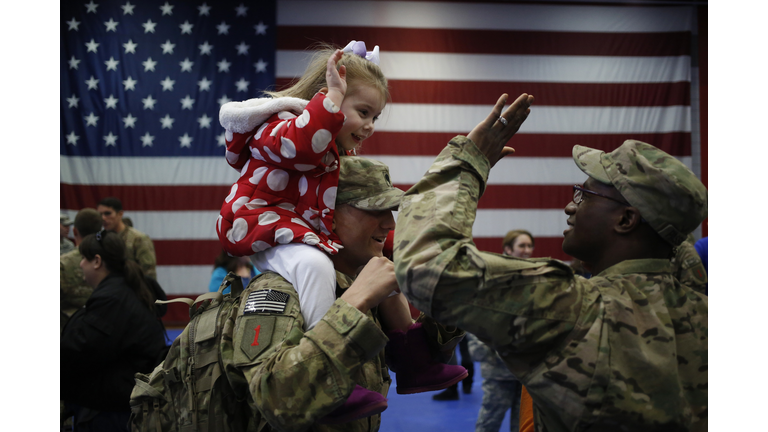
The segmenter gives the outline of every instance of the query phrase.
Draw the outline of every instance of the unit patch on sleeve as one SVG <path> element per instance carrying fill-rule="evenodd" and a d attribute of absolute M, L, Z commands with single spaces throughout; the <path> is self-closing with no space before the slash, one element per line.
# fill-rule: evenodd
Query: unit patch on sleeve
<path fill-rule="evenodd" d="M 282 313 L 285 309 L 289 298 L 290 298 L 289 294 L 269 289 L 270 290 L 259 290 L 250 293 L 246 301 L 243 313 L 244 315 L 262 313 Z"/>

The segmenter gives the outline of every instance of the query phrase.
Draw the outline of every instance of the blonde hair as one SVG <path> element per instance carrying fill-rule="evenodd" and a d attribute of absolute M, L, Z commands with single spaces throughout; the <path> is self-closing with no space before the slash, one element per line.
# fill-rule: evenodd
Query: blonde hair
<path fill-rule="evenodd" d="M 337 48 L 332 45 L 323 43 L 314 46 L 312 58 L 303 76 L 289 87 L 279 91 L 264 91 L 265 94 L 274 98 L 281 97 L 294 97 L 309 100 L 321 89 L 327 86 L 325 74 L 328 60 Z M 370 61 L 351 53 L 344 53 L 341 59 L 337 64 L 337 69 L 343 64 L 346 68 L 346 79 L 348 87 L 348 95 L 358 86 L 368 86 L 378 89 L 382 95 L 385 103 L 391 100 L 387 80 L 379 66 Z"/>

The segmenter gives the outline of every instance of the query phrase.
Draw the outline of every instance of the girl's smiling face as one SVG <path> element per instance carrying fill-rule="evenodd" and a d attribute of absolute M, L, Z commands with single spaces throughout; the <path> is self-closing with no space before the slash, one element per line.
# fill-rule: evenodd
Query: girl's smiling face
<path fill-rule="evenodd" d="M 335 141 L 340 150 L 352 150 L 360 146 L 364 140 L 370 137 L 374 132 L 374 124 L 380 115 L 385 105 L 384 97 L 379 90 L 374 87 L 366 85 L 350 85 L 345 96 L 340 108 L 341 112 L 346 116 L 346 120 L 338 134 Z"/>

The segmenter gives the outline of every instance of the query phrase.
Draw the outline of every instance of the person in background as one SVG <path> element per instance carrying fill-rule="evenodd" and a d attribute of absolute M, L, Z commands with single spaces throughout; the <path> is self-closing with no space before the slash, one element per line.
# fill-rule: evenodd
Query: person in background
<path fill-rule="evenodd" d="M 217 292 L 221 284 L 225 277 L 229 272 L 233 272 L 242 278 L 243 286 L 247 286 L 251 279 L 260 273 L 255 268 L 250 261 L 248 257 L 232 257 L 226 251 L 222 250 L 215 260 L 214 267 L 209 284 L 209 292 Z M 228 286 L 223 292 L 224 295 L 231 291 Z"/>
<path fill-rule="evenodd" d="M 126 247 L 118 234 L 103 230 L 85 237 L 78 246 L 82 259 L 80 264 L 86 283 L 94 290 L 86 304 L 73 315 L 62 330 L 60 344 L 60 397 L 65 403 L 66 409 L 74 414 L 75 431 L 82 432 L 126 431 L 130 412 L 129 400 L 134 384 L 134 373 L 150 373 L 167 351 L 164 328 L 154 309 L 155 298 L 147 285 L 142 271 L 134 261 L 126 258 Z"/>
<path fill-rule="evenodd" d="M 60 256 L 75 249 L 75 246 L 72 241 L 68 239 L 70 227 L 73 223 L 66 214 L 60 214 Z"/>
<path fill-rule="evenodd" d="M 535 245 L 535 241 L 531 233 L 526 230 L 519 229 L 509 231 L 505 236 L 502 243 L 503 255 L 521 258 L 531 258 Z"/>
<path fill-rule="evenodd" d="M 68 320 L 76 311 L 85 305 L 93 290 L 84 280 L 80 264 L 82 256 L 77 248 L 60 256 L 60 332 Z M 85 236 L 99 232 L 103 225 L 99 214 L 94 208 L 84 208 L 78 212 L 75 218 L 73 230 L 75 245 L 79 246 Z"/>
<path fill-rule="evenodd" d="M 111 196 L 100 201 L 96 209 L 102 216 L 104 229 L 116 232 L 126 245 L 126 257 L 133 260 L 138 263 L 145 276 L 157 279 L 156 266 L 156 258 L 154 246 L 152 240 L 144 233 L 125 224 L 123 220 L 123 209 L 122 202 L 117 198 Z"/>
<path fill-rule="evenodd" d="M 673 268 L 673 273 L 681 284 L 688 286 L 698 292 L 706 295 L 707 291 L 708 278 L 706 269 L 701 259 L 694 246 L 695 240 L 692 234 L 689 234 L 685 241 L 675 248 L 674 255 L 672 260 Z"/>

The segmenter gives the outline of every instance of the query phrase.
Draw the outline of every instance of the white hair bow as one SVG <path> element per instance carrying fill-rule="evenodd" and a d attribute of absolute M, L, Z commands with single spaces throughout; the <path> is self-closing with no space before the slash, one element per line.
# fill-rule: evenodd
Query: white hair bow
<path fill-rule="evenodd" d="M 364 41 L 358 41 L 352 40 L 342 51 L 346 53 L 351 53 L 355 54 L 372 62 L 377 65 L 381 64 L 380 63 L 379 51 L 379 47 L 377 44 L 372 51 L 366 51 L 366 47 Z"/>

